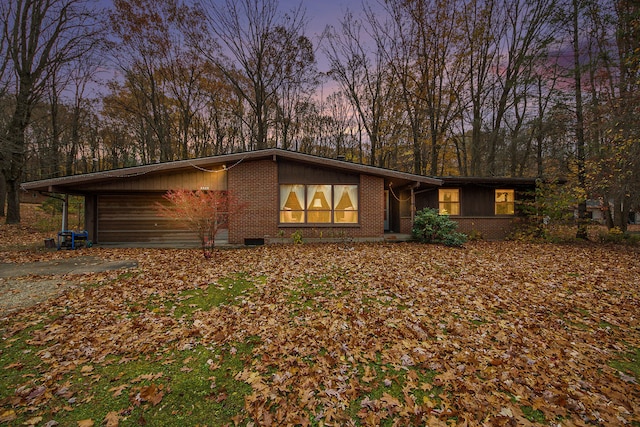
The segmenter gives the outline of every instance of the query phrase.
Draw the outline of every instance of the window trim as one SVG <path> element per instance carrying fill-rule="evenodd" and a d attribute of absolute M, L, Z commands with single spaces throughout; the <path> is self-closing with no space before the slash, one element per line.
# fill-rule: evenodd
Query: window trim
<path fill-rule="evenodd" d="M 348 227 L 359 226 L 361 216 L 360 211 L 360 185 L 350 183 L 322 184 L 316 183 L 312 184 L 290 183 L 279 183 L 278 214 L 278 227 Z M 282 209 L 283 186 L 293 187 L 298 186 L 303 186 L 303 200 L 298 200 L 302 205 L 302 222 L 287 222 L 283 221 L 283 216 L 287 211 Z M 310 202 L 309 197 L 309 187 L 330 186 L 330 210 L 310 210 L 308 206 Z M 337 204 L 340 202 L 336 200 L 336 188 L 341 186 L 350 187 L 355 187 L 356 205 L 356 209 L 352 210 L 342 209 L 336 209 Z M 330 212 L 330 221 L 326 222 L 309 222 L 309 212 Z M 337 213 L 355 213 L 356 221 L 352 222 L 336 222 Z"/>

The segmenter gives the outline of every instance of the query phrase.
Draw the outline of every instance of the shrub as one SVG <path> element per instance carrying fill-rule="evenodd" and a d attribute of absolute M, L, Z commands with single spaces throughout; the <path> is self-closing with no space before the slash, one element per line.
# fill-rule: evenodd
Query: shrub
<path fill-rule="evenodd" d="M 448 215 L 440 215 L 436 209 L 426 208 L 416 213 L 412 231 L 413 237 L 419 241 L 425 243 L 436 243 L 443 244 L 447 246 L 462 246 L 466 241 L 468 237 L 464 234 L 456 231 L 457 227 L 457 223 L 451 220 Z"/>
<path fill-rule="evenodd" d="M 303 244 L 303 235 L 301 231 L 299 230 L 297 230 L 291 234 L 291 237 L 294 244 Z"/>
<path fill-rule="evenodd" d="M 177 190 L 170 190 L 162 197 L 169 203 L 157 203 L 156 207 L 160 216 L 184 222 L 190 230 L 196 233 L 200 241 L 203 250 L 203 254 L 206 259 L 211 258 L 215 244 L 215 236 L 219 229 L 227 227 L 230 218 L 234 215 L 241 212 L 244 207 L 231 191 L 210 191 L 179 189 Z"/>
<path fill-rule="evenodd" d="M 626 232 L 623 232 L 619 227 L 615 227 L 605 232 L 601 232 L 598 237 L 601 243 L 610 243 L 632 245 L 637 245 L 640 241 L 640 236 Z"/>

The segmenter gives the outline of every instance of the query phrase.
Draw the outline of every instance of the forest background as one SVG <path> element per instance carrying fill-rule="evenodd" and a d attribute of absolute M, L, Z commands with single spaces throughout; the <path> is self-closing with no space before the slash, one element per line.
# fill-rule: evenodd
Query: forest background
<path fill-rule="evenodd" d="M 580 218 L 586 214 L 586 199 L 601 200 L 610 226 L 625 228 L 629 210 L 637 209 L 640 201 L 640 5 L 633 0 L 391 0 L 362 4 L 354 9 L 336 10 L 336 23 L 310 36 L 308 17 L 302 3 L 290 8 L 277 0 L 115 0 L 110 4 L 87 0 L 7 0 L 0 5 L 0 212 L 9 224 L 20 222 L 19 190 L 22 182 L 131 166 L 274 147 L 426 175 L 538 177 L 549 182 L 563 180 L 570 204 L 577 206 Z"/>

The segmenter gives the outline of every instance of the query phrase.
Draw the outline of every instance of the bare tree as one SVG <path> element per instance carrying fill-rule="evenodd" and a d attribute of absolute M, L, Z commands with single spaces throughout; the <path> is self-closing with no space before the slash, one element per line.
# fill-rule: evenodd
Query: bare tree
<path fill-rule="evenodd" d="M 488 100 L 490 95 L 491 77 L 491 71 L 497 55 L 497 47 L 504 32 L 504 23 L 499 17 L 498 0 L 481 1 L 477 0 L 469 0 L 464 6 L 461 23 L 464 30 L 464 37 L 467 47 L 465 55 L 468 59 L 466 63 L 467 83 L 466 99 L 471 125 L 471 134 L 470 143 L 466 143 L 467 135 L 463 132 L 462 139 L 463 155 L 466 159 L 470 159 L 468 171 L 472 176 L 480 176 L 483 172 L 482 163 L 484 118 L 489 110 Z M 461 169 L 467 171 L 467 160 Z M 469 145 L 470 153 L 465 149 Z"/>
<path fill-rule="evenodd" d="M 341 23 L 341 31 L 332 30 L 327 34 L 328 44 L 325 50 L 329 60 L 331 68 L 330 74 L 340 85 L 343 91 L 348 97 L 369 140 L 370 147 L 369 156 L 369 163 L 374 166 L 380 163 L 378 152 L 382 145 L 383 125 L 385 114 L 391 92 L 388 84 L 390 75 L 386 62 L 385 50 L 379 43 L 370 53 L 367 48 L 366 40 L 371 39 L 371 35 L 367 34 L 361 22 L 348 12 Z"/>
<path fill-rule="evenodd" d="M 407 117 L 410 124 L 414 155 L 414 172 L 436 175 L 438 171 L 438 160 L 446 135 L 451 129 L 452 122 L 460 116 L 460 103 L 458 97 L 465 79 L 462 66 L 463 61 L 460 29 L 458 25 L 458 1 L 422 0 L 411 2 L 393 0 L 388 3 L 394 18 L 394 42 L 399 53 L 388 57 L 396 78 L 401 85 Z M 423 140 L 428 141 L 423 162 L 421 144 Z M 381 35 L 379 25 L 378 40 Z"/>
<path fill-rule="evenodd" d="M 198 45 L 205 57 L 219 68 L 228 81 L 232 84 L 248 105 L 252 116 L 246 118 L 246 122 L 252 125 L 253 135 L 252 142 L 253 148 L 262 149 L 269 145 L 268 140 L 272 120 L 271 115 L 273 109 L 277 104 L 278 94 L 292 78 L 291 70 L 296 68 L 291 61 L 306 57 L 310 42 L 304 36 L 305 15 L 300 5 L 287 14 L 282 14 L 278 8 L 279 2 L 275 0 L 204 0 L 202 14 L 206 23 L 210 37 L 220 44 L 222 49 L 216 49 L 214 42 L 202 42 L 199 34 L 192 34 L 192 39 L 198 41 Z M 305 60 L 296 64 L 303 67 L 298 70 L 297 76 L 307 73 L 314 61 Z"/>
<path fill-rule="evenodd" d="M 15 107 L 6 130 L 2 134 L 2 148 L 0 152 L 0 167 L 7 186 L 7 223 L 20 223 L 19 189 L 25 163 L 25 132 L 30 122 L 33 108 L 42 95 L 51 75 L 65 64 L 76 59 L 89 51 L 96 42 L 95 34 L 99 30 L 96 21 L 97 12 L 88 10 L 89 0 L 11 0 L 1 3 L 0 12 L 9 59 L 8 66 L 15 80 Z"/>
<path fill-rule="evenodd" d="M 549 24 L 555 12 L 555 0 L 516 0 L 503 2 L 504 17 L 507 23 L 506 32 L 501 40 L 505 51 L 499 53 L 495 66 L 497 82 L 495 89 L 495 107 L 488 144 L 489 151 L 487 161 L 490 175 L 497 175 L 496 154 L 504 118 L 507 111 L 513 104 L 508 103 L 518 98 L 518 87 L 524 80 L 529 78 L 534 65 L 540 57 L 546 55 L 546 48 L 551 40 L 552 28 Z"/>

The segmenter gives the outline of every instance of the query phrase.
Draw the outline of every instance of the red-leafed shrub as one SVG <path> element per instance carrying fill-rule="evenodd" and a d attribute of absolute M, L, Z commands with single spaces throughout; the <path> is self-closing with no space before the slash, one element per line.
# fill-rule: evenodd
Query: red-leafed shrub
<path fill-rule="evenodd" d="M 242 210 L 243 206 L 232 192 L 219 190 L 210 191 L 177 189 L 168 191 L 163 197 L 170 203 L 168 205 L 158 203 L 157 207 L 160 214 L 165 217 L 185 222 L 190 230 L 194 231 L 200 240 L 205 258 L 210 258 L 215 244 L 214 237 L 220 229 L 228 227 L 230 216 L 237 214 Z"/>

